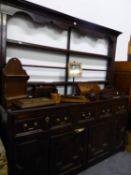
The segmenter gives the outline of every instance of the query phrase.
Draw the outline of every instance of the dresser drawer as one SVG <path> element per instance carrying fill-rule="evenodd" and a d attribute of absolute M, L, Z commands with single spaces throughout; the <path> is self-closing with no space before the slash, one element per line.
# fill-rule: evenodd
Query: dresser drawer
<path fill-rule="evenodd" d="M 115 113 L 120 113 L 128 111 L 128 104 L 127 99 L 121 99 L 114 101 L 114 105 L 113 103 L 114 108 L 113 108 Z"/>
<path fill-rule="evenodd" d="M 73 123 L 73 119 L 72 112 L 68 111 L 69 110 L 65 111 L 60 111 L 62 110 L 58 111 L 60 110 L 56 111 L 50 116 L 51 118 L 51 124 L 50 128 L 53 129 L 60 128 L 61 127 L 65 127 L 71 125 Z"/>
<path fill-rule="evenodd" d="M 100 103 L 96 106 L 97 110 L 97 117 L 95 118 L 100 119 L 112 117 L 113 112 L 112 103 L 111 102 L 105 103 L 107 102 L 104 102 Z"/>
<path fill-rule="evenodd" d="M 36 118 L 38 119 L 33 119 L 19 120 L 15 121 L 15 128 L 14 126 L 15 130 L 15 134 L 19 134 L 20 133 L 32 131 L 36 130 L 43 129 L 43 119 L 41 118 Z"/>
<path fill-rule="evenodd" d="M 78 109 L 76 110 L 78 110 L 77 113 L 78 117 L 78 121 L 79 123 L 88 122 L 94 121 L 96 116 L 96 109 L 92 106 L 93 107 L 89 106 L 87 105 L 89 104 L 82 106 Z"/>

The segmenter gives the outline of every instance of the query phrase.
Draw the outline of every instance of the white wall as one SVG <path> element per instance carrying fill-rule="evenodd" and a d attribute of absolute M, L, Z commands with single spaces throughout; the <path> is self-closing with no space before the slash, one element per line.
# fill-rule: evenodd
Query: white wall
<path fill-rule="evenodd" d="M 52 9 L 57 10 L 69 15 L 83 19 L 94 23 L 108 27 L 122 32 L 122 33 L 118 38 L 117 46 L 116 51 L 116 60 L 127 60 L 127 51 L 128 43 L 131 33 L 131 25 L 130 14 L 131 0 L 107 0 L 109 1 L 103 0 L 54 0 L 27 0 L 29 1 Z"/>

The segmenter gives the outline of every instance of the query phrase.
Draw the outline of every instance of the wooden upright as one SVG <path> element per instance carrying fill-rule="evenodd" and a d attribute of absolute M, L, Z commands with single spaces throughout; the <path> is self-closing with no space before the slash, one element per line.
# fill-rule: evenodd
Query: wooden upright
<path fill-rule="evenodd" d="M 131 61 L 131 37 L 130 35 L 130 39 L 128 43 L 128 56 L 127 54 L 128 58 L 128 61 Z"/>

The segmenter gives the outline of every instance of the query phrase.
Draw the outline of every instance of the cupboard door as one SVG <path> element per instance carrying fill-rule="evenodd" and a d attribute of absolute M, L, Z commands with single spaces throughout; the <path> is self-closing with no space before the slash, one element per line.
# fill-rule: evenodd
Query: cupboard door
<path fill-rule="evenodd" d="M 51 175 L 66 175 L 71 173 L 72 174 L 76 172 L 82 167 L 84 163 L 85 147 L 86 130 L 85 128 L 81 128 L 72 131 L 66 132 L 62 134 L 56 135 L 51 137 L 51 145 L 50 170 Z"/>
<path fill-rule="evenodd" d="M 115 145 L 115 149 L 124 149 L 125 143 L 126 139 L 125 141 L 126 135 L 126 128 L 127 124 L 126 126 L 127 118 L 127 114 L 123 115 L 124 114 L 120 114 L 115 121 L 115 136 L 114 141 Z"/>
<path fill-rule="evenodd" d="M 123 149 L 124 149 L 126 136 L 127 123 L 128 119 L 127 121 L 128 115 L 128 99 L 122 99 L 124 100 L 120 100 L 116 102 L 115 107 L 115 118 L 114 122 L 115 120 L 114 125 L 114 145 L 116 150 Z"/>
<path fill-rule="evenodd" d="M 91 162 L 109 153 L 110 153 L 112 145 L 112 131 L 113 133 L 112 128 L 112 122 L 108 120 L 106 121 L 94 124 L 91 127 L 90 125 L 88 136 L 88 162 Z"/>
<path fill-rule="evenodd" d="M 28 174 L 35 175 L 43 175 L 48 174 L 47 170 L 48 166 L 48 143 L 46 141 L 42 140 L 35 140 L 35 139 L 33 140 L 24 142 L 20 144 L 16 145 L 16 170 L 14 171 L 14 175 L 30 175 Z"/>

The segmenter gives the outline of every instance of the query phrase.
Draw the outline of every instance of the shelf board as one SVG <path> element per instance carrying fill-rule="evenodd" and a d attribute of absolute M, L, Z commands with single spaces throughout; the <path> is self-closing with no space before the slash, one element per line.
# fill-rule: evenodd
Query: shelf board
<path fill-rule="evenodd" d="M 96 59 L 103 59 L 107 60 L 113 58 L 110 56 L 99 54 L 94 53 L 84 52 L 72 50 L 70 50 L 70 54 L 73 55 L 79 55 L 83 56 L 94 57 Z"/>
<path fill-rule="evenodd" d="M 40 49 L 44 50 L 49 51 L 60 53 L 74 55 L 78 55 L 90 57 L 95 57 L 95 59 L 101 59 L 108 60 L 113 58 L 110 56 L 100 54 L 85 52 L 72 50 L 57 48 L 49 46 L 42 45 L 30 43 L 21 41 L 19 41 L 11 39 L 7 39 L 7 44 L 18 46 L 17 45 L 24 47 L 28 47 L 31 48 Z"/>
<path fill-rule="evenodd" d="M 65 67 L 51 66 L 37 65 L 25 64 L 21 65 L 24 67 L 28 67 L 41 68 L 46 68 L 59 69 L 67 69 Z"/>
<path fill-rule="evenodd" d="M 90 71 L 101 71 L 106 72 L 108 70 L 102 69 L 93 69 L 87 68 L 89 69 L 84 68 L 81 70 Z"/>
<path fill-rule="evenodd" d="M 59 69 L 66 69 L 66 67 L 60 67 L 56 66 L 58 67 L 54 66 L 50 66 L 38 65 L 25 64 L 21 65 L 24 67 L 28 67 L 41 68 L 46 68 Z M 101 71 L 105 72 L 108 70 L 102 69 L 93 69 L 87 68 L 89 69 L 84 68 L 81 70 L 90 71 Z"/>
<path fill-rule="evenodd" d="M 52 51 L 61 53 L 65 54 L 63 53 L 67 53 L 67 50 L 65 49 L 57 48 L 48 46 L 42 45 L 31 43 L 20 41 L 9 39 L 7 39 L 7 44 L 13 45 L 17 45 L 15 46 L 19 45 L 19 46 L 32 48 L 45 50 L 48 51 Z"/>
<path fill-rule="evenodd" d="M 72 86 L 73 82 L 69 81 L 67 82 L 28 82 L 28 85 L 49 85 L 62 86 L 66 85 L 71 86 Z M 80 83 L 86 83 L 84 84 L 88 83 L 92 82 L 90 83 L 96 83 L 97 82 L 99 84 L 106 84 L 109 82 L 105 80 L 106 81 L 97 80 L 99 81 L 90 81 L 86 82 L 80 81 L 75 81 L 75 84 Z"/>

